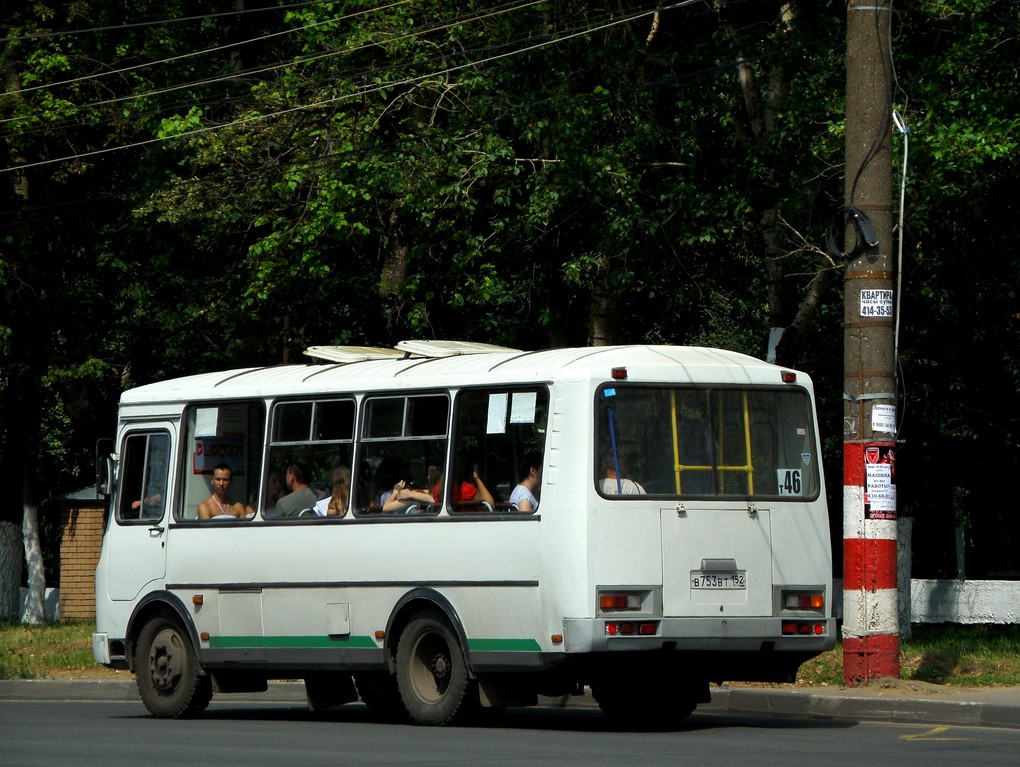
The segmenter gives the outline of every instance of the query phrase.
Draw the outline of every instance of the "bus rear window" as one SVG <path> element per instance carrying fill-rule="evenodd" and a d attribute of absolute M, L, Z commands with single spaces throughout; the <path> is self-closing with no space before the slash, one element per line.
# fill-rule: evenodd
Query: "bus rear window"
<path fill-rule="evenodd" d="M 640 495 L 677 497 L 756 498 L 780 497 L 809 500 L 818 495 L 818 464 L 809 397 L 802 389 L 621 386 L 605 386 L 597 392 L 596 489 L 607 498 Z"/>

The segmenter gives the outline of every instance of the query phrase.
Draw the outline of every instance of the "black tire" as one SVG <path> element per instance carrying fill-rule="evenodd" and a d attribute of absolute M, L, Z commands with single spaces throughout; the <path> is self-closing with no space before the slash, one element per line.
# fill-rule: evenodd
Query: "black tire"
<path fill-rule="evenodd" d="M 212 696 L 211 678 L 201 673 L 196 652 L 187 633 L 176 619 L 161 614 L 149 620 L 143 627 L 138 639 L 135 658 L 136 682 L 144 705 L 154 716 L 162 718 L 185 718 L 199 715 L 208 705 Z"/>
<path fill-rule="evenodd" d="M 423 725 L 440 726 L 467 715 L 476 708 L 470 699 L 474 689 L 470 683 L 465 659 L 455 633 L 441 614 L 430 611 L 415 616 L 402 631 L 397 650 L 396 678 L 401 699 L 408 714 L 415 723 Z"/>
<path fill-rule="evenodd" d="M 685 686 L 665 693 L 660 683 L 655 685 L 628 683 L 617 680 L 599 682 L 592 686 L 592 694 L 604 714 L 616 725 L 626 729 L 646 731 L 653 730 L 669 730 L 677 727 L 691 715 L 697 704 L 689 690 Z"/>
<path fill-rule="evenodd" d="M 389 721 L 407 721 L 407 713 L 403 705 L 395 677 L 385 672 L 359 672 L 354 674 L 355 685 L 361 699 L 373 713 Z"/>

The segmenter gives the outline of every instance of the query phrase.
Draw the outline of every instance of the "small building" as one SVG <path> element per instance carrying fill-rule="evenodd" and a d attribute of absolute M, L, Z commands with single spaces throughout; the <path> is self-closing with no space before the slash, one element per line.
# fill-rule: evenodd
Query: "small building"
<path fill-rule="evenodd" d="M 50 502 L 59 506 L 60 519 L 59 528 L 60 533 L 59 548 L 60 563 L 59 588 L 59 615 L 62 622 L 95 620 L 95 572 L 101 553 L 106 507 L 106 499 L 97 496 L 95 485 L 54 499 Z"/>

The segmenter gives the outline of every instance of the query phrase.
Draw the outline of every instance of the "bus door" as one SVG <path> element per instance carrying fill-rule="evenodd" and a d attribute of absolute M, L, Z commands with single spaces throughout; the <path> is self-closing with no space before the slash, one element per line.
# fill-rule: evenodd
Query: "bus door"
<path fill-rule="evenodd" d="M 108 596 L 113 601 L 133 600 L 150 584 L 165 576 L 168 511 L 169 472 L 171 457 L 171 427 L 167 425 L 135 427 L 124 435 L 120 451 L 118 491 L 115 502 L 115 516 L 107 533 L 111 538 L 107 545 L 116 546 L 116 555 L 108 559 Z"/>

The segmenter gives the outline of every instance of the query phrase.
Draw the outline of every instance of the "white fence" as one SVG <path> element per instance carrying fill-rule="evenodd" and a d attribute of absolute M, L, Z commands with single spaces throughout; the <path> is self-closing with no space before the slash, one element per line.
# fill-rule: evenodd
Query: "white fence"
<path fill-rule="evenodd" d="M 938 580 L 912 579 L 909 584 L 910 623 L 1005 624 L 1020 624 L 1020 581 L 976 580 Z M 842 614 L 842 581 L 838 580 L 834 582 L 834 611 L 839 618 Z M 901 602 L 905 602 L 906 595 L 901 593 Z"/>
<path fill-rule="evenodd" d="M 59 588 L 48 588 L 45 590 L 44 613 L 45 620 L 52 622 L 59 621 Z M 28 589 L 23 587 L 20 591 L 19 611 L 19 615 L 24 621 Z"/>

